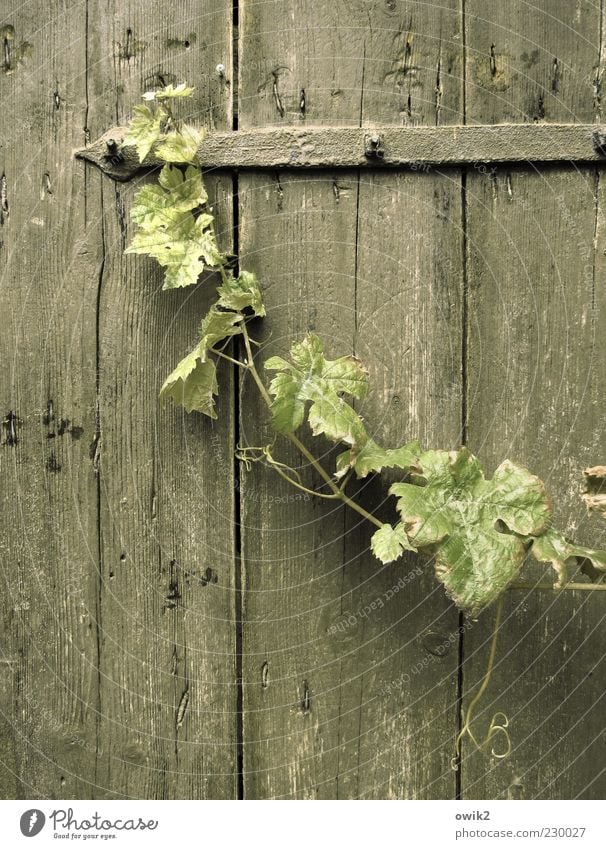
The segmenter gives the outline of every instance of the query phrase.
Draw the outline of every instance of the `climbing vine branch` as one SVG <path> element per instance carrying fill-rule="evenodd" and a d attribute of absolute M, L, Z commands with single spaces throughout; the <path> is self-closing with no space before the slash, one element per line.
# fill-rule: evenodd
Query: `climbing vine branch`
<path fill-rule="evenodd" d="M 554 568 L 557 589 L 606 589 L 599 580 L 591 585 L 571 581 L 571 571 L 584 563 L 597 578 L 606 573 L 606 551 L 580 546 L 553 527 L 551 503 L 542 481 L 522 466 L 506 459 L 487 480 L 479 461 L 465 446 L 455 451 L 422 448 L 415 439 L 399 447 L 382 447 L 369 433 L 363 419 L 347 399 L 363 399 L 370 389 L 368 371 L 358 358 L 348 355 L 331 360 L 325 356 L 323 341 L 312 332 L 292 344 L 288 357 L 272 356 L 264 361 L 264 371 L 271 375 L 268 385 L 257 367 L 252 347 L 264 347 L 250 336 L 249 325 L 265 316 L 261 286 L 253 273 L 243 270 L 236 276 L 217 243 L 213 217 L 196 154 L 203 132 L 179 121 L 175 103 L 194 91 L 183 84 L 145 93 L 145 104 L 137 107 L 122 144 L 135 148 L 141 162 L 152 152 L 163 164 L 156 183 L 138 189 L 131 214 L 136 229 L 127 252 L 151 256 L 163 267 L 165 290 L 197 285 L 204 270 L 218 273 L 217 297 L 200 324 L 198 338 L 193 348 L 166 379 L 159 394 L 190 411 L 216 418 L 217 360 L 223 359 L 249 374 L 269 412 L 275 436 L 271 444 L 260 448 L 241 446 L 236 453 L 245 465 L 262 460 L 290 485 L 311 495 L 342 502 L 375 528 L 370 540 L 371 551 L 383 564 L 398 560 L 405 550 L 432 555 L 436 577 L 460 609 L 473 617 L 497 600 L 496 624 L 485 678 L 468 708 L 456 746 L 458 755 L 465 736 L 480 750 L 486 750 L 497 735 L 505 735 L 505 751 L 492 754 L 503 758 L 510 749 L 506 716 L 495 714 L 485 737 L 479 741 L 472 730 L 474 712 L 491 679 L 505 590 L 511 587 L 530 589 L 546 587 L 516 582 L 527 553 Z M 396 498 L 394 521 L 382 522 L 344 490 L 353 476 L 364 478 L 387 469 L 399 470 L 403 479 L 388 490 Z M 273 455 L 279 436 L 289 440 L 322 481 L 323 493 L 305 485 L 296 471 Z M 305 424 L 314 436 L 342 446 L 334 470 L 327 470 L 300 436 Z M 588 490 L 584 497 L 588 508 L 606 514 L 606 499 L 601 490 L 606 468 L 599 465 L 586 470 Z M 238 337 L 243 345 L 227 348 Z"/>

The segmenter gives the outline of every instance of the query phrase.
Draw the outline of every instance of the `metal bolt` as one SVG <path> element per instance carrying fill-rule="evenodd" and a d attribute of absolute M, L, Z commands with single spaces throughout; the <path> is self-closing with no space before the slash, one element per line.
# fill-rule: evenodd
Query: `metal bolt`
<path fill-rule="evenodd" d="M 107 153 L 106 158 L 113 166 L 119 165 L 125 160 L 121 152 L 117 141 L 112 138 L 106 140 Z"/>
<path fill-rule="evenodd" d="M 224 64 L 220 63 L 216 65 L 216 71 L 220 77 L 223 77 L 225 72 L 225 68 Z"/>
<path fill-rule="evenodd" d="M 365 156 L 371 158 L 384 158 L 383 140 L 380 134 L 376 133 L 366 138 L 365 151 Z"/>

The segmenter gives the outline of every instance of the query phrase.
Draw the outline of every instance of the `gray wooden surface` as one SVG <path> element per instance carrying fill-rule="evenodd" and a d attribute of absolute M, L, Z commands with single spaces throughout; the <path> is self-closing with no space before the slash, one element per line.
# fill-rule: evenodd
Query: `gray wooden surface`
<path fill-rule="evenodd" d="M 190 117 L 212 131 L 339 125 L 354 128 L 522 123 L 600 124 L 604 48 L 599 7 L 588 0 L 521 2 L 278 2 L 153 2 L 8 3 L 3 7 L 0 163 L 0 348 L 2 355 L 0 717 L 0 798 L 453 798 L 604 797 L 604 606 L 600 595 L 511 592 L 495 673 L 478 727 L 500 709 L 509 715 L 514 751 L 508 760 L 487 759 L 465 747 L 458 773 L 450 768 L 462 706 L 484 671 L 493 614 L 472 623 L 458 617 L 423 561 L 410 557 L 383 569 L 368 553 L 369 528 L 333 505 L 299 499 L 270 469 L 236 467 L 233 447 L 267 439 L 267 418 L 246 381 L 237 386 L 230 368 L 223 369 L 217 424 L 158 405 L 157 393 L 166 372 L 191 345 L 211 287 L 162 294 L 158 268 L 139 257 L 124 257 L 134 183 L 115 184 L 71 153 L 127 119 L 142 90 L 184 79 L 197 86 Z M 546 477 L 560 524 L 604 545 L 604 528 L 586 517 L 579 495 L 582 467 L 604 461 L 604 191 L 602 173 L 593 166 L 471 166 L 465 169 L 366 172 L 350 168 L 250 173 L 217 175 L 208 179 L 222 239 L 261 280 L 270 316 L 259 331 L 274 354 L 310 328 L 325 337 L 329 356 L 355 351 L 369 365 L 374 392 L 359 406 L 371 431 L 388 443 L 418 435 L 425 444 L 449 448 L 466 441 L 491 469 L 507 455 Z M 359 487 L 362 503 L 388 519 L 393 509 L 384 485 L 370 480 Z M 318 484 L 305 466 L 299 468 L 308 485 Z M 279 458 L 300 462 L 285 445 Z"/>
<path fill-rule="evenodd" d="M 210 292 L 160 293 L 161 278 L 153 264 L 123 258 L 134 186 L 115 187 L 94 168 L 73 160 L 72 150 L 116 122 L 126 121 L 144 89 L 177 78 L 195 79 L 199 87 L 192 113 L 209 128 L 231 127 L 231 94 L 214 70 L 219 60 L 231 65 L 231 5 L 224 2 L 202 10 L 197 3 L 88 3 L 56 8 L 39 1 L 6 10 L 18 44 L 31 43 L 22 61 L 0 75 L 4 131 L 2 152 L 9 210 L 1 229 L 3 259 L 2 288 L 3 413 L 15 416 L 16 445 L 5 428 L 2 449 L 3 571 L 6 595 L 3 605 L 3 749 L 7 754 L 4 795 L 63 797 L 231 797 L 236 795 L 236 709 L 233 430 L 229 370 L 223 374 L 222 429 L 159 407 L 157 396 L 167 366 L 188 349 Z M 231 180 L 210 182 L 224 245 L 231 246 Z"/>
<path fill-rule="evenodd" d="M 603 547 L 606 540 L 603 521 L 587 521 L 581 500 L 582 470 L 604 453 L 605 325 L 603 172 L 588 168 L 542 168 L 510 171 L 501 167 L 490 173 L 469 172 L 466 189 L 468 300 L 467 428 L 469 445 L 493 468 L 506 453 L 532 468 L 547 482 L 559 526 Z M 604 687 L 603 640 L 606 610 L 599 598 L 578 591 L 560 595 L 514 591 L 508 596 L 496 675 L 480 722 L 488 723 L 495 710 L 504 710 L 509 717 L 514 748 L 511 758 L 490 764 L 467 751 L 462 765 L 462 784 L 470 797 L 506 797 L 603 798 L 606 789 L 604 724 L 600 716 Z M 562 1 L 541 4 L 550 17 L 534 13 L 522 2 L 497 7 L 489 17 L 482 2 L 467 3 L 467 100 L 467 119 L 528 121 L 539 115 L 544 121 L 601 121 L 602 27 L 597 4 L 572 5 Z M 486 661 L 490 616 L 464 636 L 463 686 L 467 688 L 481 678 Z M 495 44 L 496 72 L 488 82 L 480 56 L 487 43 Z M 536 564 L 528 577 L 538 575 Z"/>

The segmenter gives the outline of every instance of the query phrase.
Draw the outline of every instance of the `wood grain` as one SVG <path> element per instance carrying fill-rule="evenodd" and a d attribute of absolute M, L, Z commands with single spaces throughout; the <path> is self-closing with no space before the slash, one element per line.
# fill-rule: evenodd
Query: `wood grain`
<path fill-rule="evenodd" d="M 74 168 L 70 149 L 83 143 L 85 87 L 85 27 L 79 4 L 67 2 L 59 14 L 50 17 L 45 2 L 9 3 L 3 7 L 2 39 L 9 53 L 0 72 L 2 113 L 0 245 L 1 386 L 3 427 L 0 451 L 2 592 L 1 669 L 2 798 L 88 798 L 93 791 L 98 695 L 97 656 L 97 511 L 95 475 L 88 451 L 95 432 L 95 317 L 96 283 L 101 260 L 95 237 L 87 229 L 86 206 L 99 198 L 98 188 L 86 187 L 82 167 Z"/>
<path fill-rule="evenodd" d="M 296 493 L 269 468 L 256 466 L 249 472 L 241 471 L 243 578 L 244 795 L 248 798 L 262 798 L 332 796 L 338 794 L 339 654 L 325 631 L 342 619 L 341 593 L 344 517 L 342 507 Z M 353 343 L 355 311 L 346 305 L 354 299 L 355 181 L 349 192 L 345 183 L 337 205 L 331 178 L 313 174 L 302 181 L 292 174 L 279 179 L 247 178 L 239 194 L 242 267 L 256 271 L 262 281 L 268 315 L 261 332 L 271 342 L 263 354 L 284 353 L 292 339 L 301 338 L 309 328 L 330 341 L 330 355 Z M 259 446 L 272 440 L 265 410 L 261 405 L 255 388 L 243 385 L 240 443 Z M 318 480 L 287 445 L 280 444 L 276 457 L 296 467 L 308 486 L 318 486 Z"/>
<path fill-rule="evenodd" d="M 463 73 L 461 15 L 459 2 L 448 0 L 438 5 L 419 2 L 385 2 L 358 0 L 337 0 L 333 3 L 273 0 L 261 4 L 245 1 L 240 3 L 240 45 L 241 49 L 239 109 L 245 126 L 279 126 L 303 123 L 366 126 L 375 124 L 416 126 L 458 123 Z"/>
<path fill-rule="evenodd" d="M 556 525 L 590 544 L 604 545 L 604 532 L 597 521 L 588 522 L 581 499 L 582 469 L 604 456 L 604 294 L 600 273 L 603 263 L 603 192 L 601 175 L 590 169 L 546 168 L 511 172 L 502 167 L 469 174 L 467 184 L 468 301 L 467 398 L 469 446 L 493 469 L 506 455 L 543 477 L 554 500 Z M 602 699 L 603 655 L 597 636 L 605 629 L 602 594 L 511 591 L 508 595 L 495 675 L 478 721 L 478 735 L 497 709 L 508 714 L 514 753 L 501 763 L 465 749 L 461 779 L 466 798 L 601 798 L 604 792 Z M 522 2 L 506 20 L 499 7 L 488 15 L 484 4 L 468 3 L 468 114 L 473 120 L 526 120 L 531 104 L 543 99 L 545 120 L 590 120 L 596 106 L 588 80 L 598 74 L 600 24 L 595 6 L 558 3 L 536 3 L 531 18 Z M 488 611 L 465 638 L 464 691 L 468 697 L 484 672 L 492 619 Z M 497 79 L 503 69 L 502 89 L 480 77 L 476 58 L 494 41 L 498 57 Z M 557 56 L 558 64 L 557 92 L 549 89 L 547 72 Z M 528 564 L 528 580 L 539 582 L 547 570 Z M 512 32 L 510 20 L 521 21 Z"/>
<path fill-rule="evenodd" d="M 236 684 L 234 598 L 234 501 L 232 403 L 229 371 L 223 376 L 222 425 L 213 429 L 170 408 L 160 412 L 157 395 L 162 378 L 191 341 L 210 292 L 161 295 L 157 268 L 121 259 L 129 235 L 128 212 L 134 188 L 119 190 L 89 166 L 73 162 L 72 150 L 117 121 L 126 121 L 142 90 L 184 77 L 198 86 L 191 116 L 210 128 L 231 126 L 231 89 L 214 69 L 221 60 L 231 75 L 231 6 L 225 2 L 204 13 L 195 3 L 177 3 L 169 12 L 157 3 L 70 5 L 53 17 L 45 3 L 31 3 L 8 14 L 10 63 L 0 74 L 8 143 L 2 150 L 2 318 L 4 434 L 1 459 L 4 578 L 2 724 L 3 796 L 54 798 L 175 798 L 236 796 Z M 225 248 L 231 248 L 231 180 L 209 181 Z"/>
<path fill-rule="evenodd" d="M 427 594 L 434 581 L 411 559 L 382 570 L 368 552 L 370 529 L 328 502 L 286 501 L 288 491 L 269 469 L 256 467 L 242 477 L 243 590 L 244 794 L 256 798 L 382 798 L 439 797 L 455 793 L 448 745 L 456 730 L 457 616 L 439 591 Z M 424 436 L 457 444 L 460 422 L 462 254 L 460 177 L 446 174 L 360 176 L 359 171 L 327 171 L 313 174 L 240 175 L 240 232 L 242 265 L 259 273 L 268 306 L 267 353 L 283 352 L 310 328 L 325 338 L 330 357 L 355 351 L 369 366 L 375 390 L 362 409 L 370 427 L 388 442 L 409 437 L 430 413 Z M 314 23 L 313 40 L 301 38 L 302 8 L 286 19 L 284 3 L 243 4 L 240 33 L 242 79 L 238 121 L 242 131 L 265 124 L 303 122 L 294 109 L 294 89 L 306 88 L 306 121 L 363 125 L 380 120 L 391 124 L 414 123 L 401 114 L 412 91 L 416 120 L 436 123 L 433 89 L 440 53 L 439 28 L 453 67 L 461 62 L 459 16 L 454 8 L 437 9 L 421 4 L 398 4 L 396 12 L 379 3 L 329 7 L 319 3 L 305 6 Z M 244 389 L 240 438 L 255 445 L 269 438 L 262 410 L 251 416 L 252 394 Z M 363 504 L 385 516 L 393 515 L 384 490 L 372 482 L 360 487 Z M 457 120 L 460 88 L 452 74 L 444 83 L 442 120 Z M 271 69 L 283 68 L 275 80 L 285 113 L 280 115 Z M 285 449 L 280 458 L 298 465 L 297 457 Z M 327 466 L 335 461 L 325 445 Z M 306 484 L 317 484 L 307 469 Z"/>
<path fill-rule="evenodd" d="M 456 448 L 460 443 L 462 288 L 462 232 L 459 171 L 440 174 L 361 175 L 360 180 L 356 307 L 357 325 L 355 352 L 370 365 L 373 392 L 359 409 L 380 443 L 397 446 L 417 436 L 423 444 Z M 370 599 L 386 598 L 385 608 L 361 620 L 341 668 L 341 724 L 347 729 L 341 746 L 346 795 L 357 798 L 451 798 L 455 792 L 455 776 L 451 768 L 451 742 L 456 728 L 459 627 L 457 612 L 436 583 L 430 561 L 410 555 L 383 569 L 368 550 L 370 529 L 347 514 L 342 596 L 353 610 L 363 609 Z M 358 485 L 361 501 L 376 508 L 385 522 L 396 520 L 395 501 L 387 495 L 387 483 L 400 479 L 395 471 L 383 481 L 365 481 Z M 406 574 L 415 577 L 392 598 L 390 592 Z"/>
<path fill-rule="evenodd" d="M 95 770 L 98 796 L 157 798 L 233 798 L 236 793 L 236 688 L 234 594 L 234 560 L 233 393 L 230 369 L 222 369 L 218 425 L 170 406 L 162 409 L 157 395 L 164 378 L 195 341 L 197 328 L 215 287 L 209 284 L 174 293 L 161 292 L 161 273 L 155 262 L 122 256 L 132 232 L 128 221 L 134 186 L 119 187 L 103 179 L 101 205 L 97 210 L 105 258 L 98 293 L 100 553 L 100 757 Z M 230 74 L 230 3 L 220 3 L 204 10 L 194 1 L 171 5 L 155 2 L 111 5 L 93 3 L 89 9 L 90 65 L 93 75 L 89 128 L 96 133 L 113 121 L 126 122 L 142 91 L 164 83 L 186 80 L 197 87 L 195 98 L 182 106 L 198 124 L 226 129 L 231 123 L 231 92 L 214 70 L 221 59 Z M 223 248 L 231 249 L 231 180 L 208 181 Z"/>
<path fill-rule="evenodd" d="M 600 3 L 571 3 L 566 0 L 539 0 L 530 4 L 517 1 L 488 5 L 480 0 L 465 0 L 466 84 L 466 120 L 468 124 L 546 122 L 591 122 L 601 117 L 601 102 L 603 65 L 600 53 Z"/>

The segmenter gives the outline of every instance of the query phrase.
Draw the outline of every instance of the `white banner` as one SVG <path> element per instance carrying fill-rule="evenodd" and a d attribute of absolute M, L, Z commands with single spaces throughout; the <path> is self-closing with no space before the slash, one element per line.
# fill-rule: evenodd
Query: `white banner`
<path fill-rule="evenodd" d="M 441 847 L 519 847 L 578 847 L 584 849 L 602 849 L 606 844 L 604 833 L 604 803 L 588 801 L 521 801 L 471 802 L 440 801 L 296 802 L 246 801 L 70 801 L 0 801 L 1 845 L 6 848 L 60 846 L 69 844 L 126 847 L 163 847 L 167 849 L 207 846 L 216 849 L 259 846 L 265 849 L 283 849 L 287 846 L 302 847 L 367 847 L 388 843 L 390 847 Z"/>

